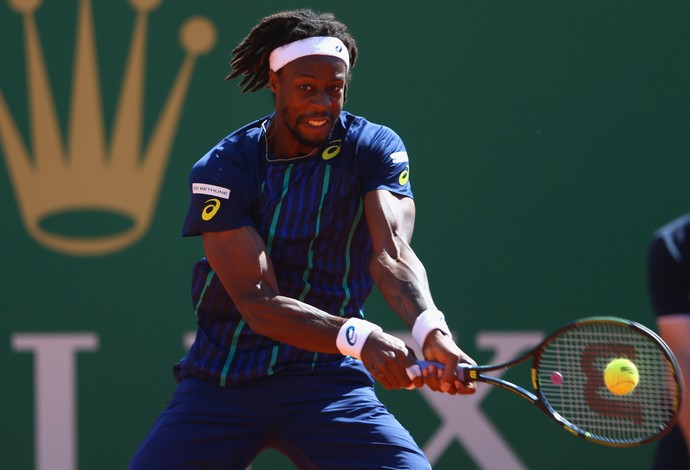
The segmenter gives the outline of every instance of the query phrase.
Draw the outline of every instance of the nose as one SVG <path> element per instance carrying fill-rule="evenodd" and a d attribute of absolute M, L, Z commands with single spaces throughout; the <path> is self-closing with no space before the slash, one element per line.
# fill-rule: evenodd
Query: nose
<path fill-rule="evenodd" d="M 319 109 L 329 109 L 331 102 L 329 94 L 325 91 L 319 91 L 313 94 L 311 98 L 311 104 L 315 107 Z"/>

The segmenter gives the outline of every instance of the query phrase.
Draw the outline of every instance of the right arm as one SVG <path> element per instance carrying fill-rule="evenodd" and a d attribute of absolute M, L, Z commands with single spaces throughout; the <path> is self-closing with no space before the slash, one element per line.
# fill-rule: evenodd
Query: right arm
<path fill-rule="evenodd" d="M 223 285 L 249 326 L 254 332 L 271 338 L 275 340 L 313 351 L 328 353 L 337 353 L 336 336 L 344 320 L 298 300 L 280 295 L 272 264 L 263 241 L 253 227 L 242 227 L 221 232 L 207 232 L 202 234 L 205 253 L 210 265 L 218 275 Z"/>
<path fill-rule="evenodd" d="M 333 315 L 296 299 L 281 295 L 272 263 L 263 240 L 253 227 L 246 226 L 220 232 L 204 232 L 202 236 L 205 253 L 210 265 L 218 275 L 223 285 L 251 329 L 255 332 L 280 342 L 315 352 L 340 353 L 336 341 L 339 331 L 347 319 Z M 364 366 L 388 389 L 408 387 L 411 383 L 405 372 L 405 367 L 411 364 L 414 360 L 403 341 L 381 331 L 372 333 L 366 341 L 366 353 L 362 358 Z M 422 386 L 422 379 L 415 379 L 415 386 Z"/>
<path fill-rule="evenodd" d="M 372 258 L 370 262 L 370 270 L 378 288 L 391 307 L 410 328 L 414 326 L 420 313 L 427 310 L 436 310 L 430 291 L 425 268 L 410 246 L 415 218 L 415 209 L 414 202 L 411 198 L 396 195 L 386 190 L 377 190 L 366 194 L 364 201 L 366 218 L 372 241 Z M 434 329 L 419 346 L 427 360 L 436 361 L 444 365 L 443 372 L 437 372 L 433 365 L 424 371 L 425 377 L 424 382 L 431 390 L 452 393 L 474 393 L 476 389 L 472 382 L 465 384 L 457 378 L 457 369 L 459 362 L 475 364 L 474 360 L 462 351 L 455 343 L 451 336 L 438 329 Z"/>

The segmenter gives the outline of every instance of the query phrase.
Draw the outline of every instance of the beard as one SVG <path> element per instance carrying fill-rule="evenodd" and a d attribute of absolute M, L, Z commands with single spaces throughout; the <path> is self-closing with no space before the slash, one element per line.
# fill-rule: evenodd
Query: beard
<path fill-rule="evenodd" d="M 290 119 L 290 115 L 285 108 L 281 112 L 282 119 L 286 127 L 298 143 L 306 147 L 316 148 L 328 142 L 330 136 L 330 132 L 335 122 L 335 118 L 329 114 L 298 116 L 294 119 Z M 313 119 L 327 119 L 329 123 L 328 125 L 328 133 L 323 137 L 309 136 L 299 130 L 299 124 Z"/>

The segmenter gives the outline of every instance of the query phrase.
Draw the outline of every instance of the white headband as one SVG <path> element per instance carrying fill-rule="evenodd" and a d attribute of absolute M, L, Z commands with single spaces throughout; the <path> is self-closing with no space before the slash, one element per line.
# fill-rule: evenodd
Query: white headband
<path fill-rule="evenodd" d="M 292 61 L 305 56 L 316 55 L 324 55 L 336 57 L 344 61 L 349 71 L 349 54 L 347 48 L 339 38 L 321 36 L 319 37 L 312 37 L 296 41 L 277 48 L 272 51 L 269 57 L 270 70 L 279 71 L 283 66 Z"/>

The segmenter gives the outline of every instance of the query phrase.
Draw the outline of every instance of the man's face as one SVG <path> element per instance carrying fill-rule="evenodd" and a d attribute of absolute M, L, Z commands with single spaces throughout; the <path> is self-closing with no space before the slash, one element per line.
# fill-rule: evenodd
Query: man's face
<path fill-rule="evenodd" d="M 283 133 L 286 129 L 299 146 L 312 149 L 326 142 L 332 128 L 344 105 L 344 89 L 347 78 L 347 68 L 343 61 L 335 57 L 315 55 L 299 58 L 287 64 L 277 73 L 270 72 L 269 86 L 275 92 L 277 131 Z"/>

